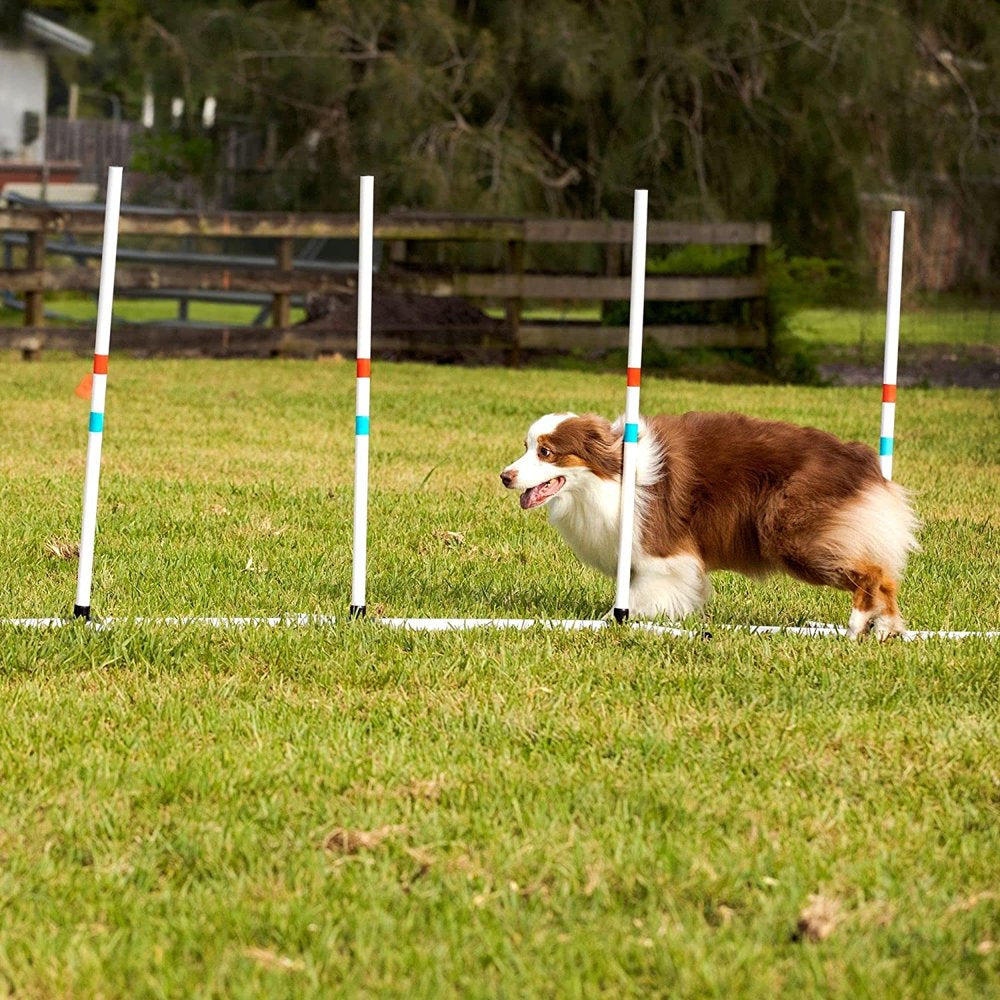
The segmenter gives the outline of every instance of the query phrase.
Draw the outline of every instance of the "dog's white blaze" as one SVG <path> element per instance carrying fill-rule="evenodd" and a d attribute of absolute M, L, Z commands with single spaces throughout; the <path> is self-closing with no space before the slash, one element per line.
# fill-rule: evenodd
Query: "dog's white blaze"
<path fill-rule="evenodd" d="M 535 421 L 528 430 L 526 452 L 522 457 L 507 467 L 506 471 L 513 471 L 517 473 L 517 478 L 512 487 L 522 491 L 542 484 L 564 473 L 552 463 L 540 460 L 537 455 L 538 439 L 541 435 L 551 434 L 563 421 L 577 415 L 572 413 L 548 414 Z"/>
<path fill-rule="evenodd" d="M 545 415 L 534 422 L 529 429 L 528 434 L 529 443 L 537 446 L 537 441 L 540 436 L 553 433 L 560 424 L 567 419 L 577 416 L 575 413 L 569 412 L 563 413 L 554 413 Z"/>

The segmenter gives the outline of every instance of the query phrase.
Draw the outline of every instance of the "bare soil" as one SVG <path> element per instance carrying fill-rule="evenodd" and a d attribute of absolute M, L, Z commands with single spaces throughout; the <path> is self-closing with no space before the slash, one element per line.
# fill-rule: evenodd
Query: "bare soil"
<path fill-rule="evenodd" d="M 1000 345 L 964 345 L 958 350 L 931 346 L 925 348 L 909 349 L 906 357 L 900 359 L 896 382 L 899 386 L 952 387 L 1000 389 Z M 883 372 L 881 364 L 859 364 L 844 361 L 819 365 L 818 370 L 824 379 L 835 385 L 859 386 L 878 385 L 882 383 Z"/>
<path fill-rule="evenodd" d="M 465 299 L 395 292 L 377 285 L 372 303 L 372 348 L 374 356 L 387 360 L 432 360 L 438 363 L 491 365 L 502 364 L 508 359 L 509 345 L 506 324 L 490 317 Z M 312 344 L 319 340 L 328 345 L 353 340 L 357 327 L 357 295 L 353 292 L 325 296 L 313 295 L 307 299 L 305 320 L 296 326 L 296 344 Z"/>
<path fill-rule="evenodd" d="M 431 332 L 441 329 L 488 333 L 501 331 L 505 325 L 499 320 L 493 319 L 464 299 L 395 292 L 379 288 L 372 301 L 372 333 L 396 333 Z M 346 332 L 356 331 L 357 317 L 357 294 L 335 294 L 331 295 L 309 295 L 306 304 L 306 319 L 297 326 L 303 330 Z"/>

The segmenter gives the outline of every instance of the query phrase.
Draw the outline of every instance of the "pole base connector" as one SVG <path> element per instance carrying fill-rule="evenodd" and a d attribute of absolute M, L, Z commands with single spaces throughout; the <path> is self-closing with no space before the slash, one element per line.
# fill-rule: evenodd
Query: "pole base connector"
<path fill-rule="evenodd" d="M 349 611 L 349 617 L 353 619 L 366 617 L 366 605 L 351 605 Z"/>
<path fill-rule="evenodd" d="M 88 622 L 90 619 L 90 613 L 91 609 L 90 606 L 86 606 L 74 605 L 73 614 L 74 618 L 82 618 Z"/>
<path fill-rule="evenodd" d="M 613 616 L 616 623 L 621 624 L 625 623 L 628 619 L 629 615 L 628 609 L 622 609 L 615 607 L 617 608 L 613 608 Z"/>

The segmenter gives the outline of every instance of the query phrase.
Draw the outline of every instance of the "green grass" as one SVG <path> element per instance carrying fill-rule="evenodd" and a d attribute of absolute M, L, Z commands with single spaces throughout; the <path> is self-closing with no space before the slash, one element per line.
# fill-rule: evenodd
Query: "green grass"
<path fill-rule="evenodd" d="M 885 311 L 883 307 L 870 309 L 807 308 L 796 311 L 788 320 L 789 330 L 810 345 L 823 349 L 823 359 L 849 361 L 861 364 L 881 364 L 885 337 Z M 905 309 L 900 316 L 900 342 L 904 350 L 922 352 L 943 352 L 963 358 L 970 346 L 983 345 L 1000 346 L 1000 312 L 988 308 L 964 308 Z"/>
<path fill-rule="evenodd" d="M 711 641 L 665 640 L 630 632 L 406 634 L 348 621 L 338 627 L 240 631 L 124 625 L 108 630 L 0 631 L 0 992 L 21 997 L 498 996 L 987 996 L 1000 994 L 1000 775 L 997 644 L 979 640 L 891 645 L 717 632 Z M 96 614 L 344 612 L 349 588 L 353 366 L 345 363 L 111 360 L 94 599 Z M 620 376 L 382 364 L 375 367 L 369 606 L 392 615 L 594 617 L 610 607 L 612 583 L 579 566 L 538 512 L 524 514 L 496 479 L 535 415 L 554 408 L 619 412 Z M 897 478 L 912 489 L 926 528 L 901 594 L 913 627 L 998 628 L 996 393 L 912 389 L 898 415 Z M 65 614 L 73 599 L 75 563 L 47 553 L 48 542 L 77 537 L 87 404 L 72 394 L 87 363 L 51 353 L 34 365 L 4 357 L 0 511 L 0 616 Z M 730 387 L 648 378 L 644 409 L 728 408 L 806 422 L 869 441 L 877 436 L 878 390 Z M 719 573 L 711 622 L 846 620 L 846 597 L 778 579 L 757 583 Z M 812 894 L 831 900 L 838 918 L 828 939 L 805 940 L 795 927 Z M 326 843 L 336 828 L 379 833 L 353 854 Z"/>
<path fill-rule="evenodd" d="M 546 305 L 528 303 L 523 306 L 521 313 L 521 319 L 526 322 L 559 321 L 576 323 L 599 322 L 601 317 L 601 304 L 597 302 L 589 303 L 567 302 L 562 304 Z M 483 311 L 492 318 L 501 319 L 505 318 L 506 312 L 502 306 L 485 306 Z"/>
<path fill-rule="evenodd" d="M 248 325 L 253 323 L 261 307 L 257 305 L 190 300 L 188 310 L 188 317 L 190 321 L 240 325 Z M 114 305 L 114 316 L 118 320 L 134 323 L 142 323 L 177 319 L 178 314 L 177 300 L 161 299 L 129 299 L 119 298 Z M 96 299 L 77 296 L 70 298 L 46 298 L 46 309 L 71 322 L 90 323 L 96 319 Z M 15 326 L 23 318 L 19 312 L 7 309 L 0 311 L 0 322 Z M 306 314 L 302 308 L 292 308 L 291 319 L 293 323 L 300 322 Z M 50 319 L 50 323 L 58 325 L 58 319 Z"/>

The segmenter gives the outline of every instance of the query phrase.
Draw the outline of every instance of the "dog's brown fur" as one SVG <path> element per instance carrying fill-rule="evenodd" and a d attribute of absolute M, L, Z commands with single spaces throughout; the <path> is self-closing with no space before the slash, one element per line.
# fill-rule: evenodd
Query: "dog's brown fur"
<path fill-rule="evenodd" d="M 810 584 L 832 586 L 852 593 L 851 634 L 874 628 L 884 637 L 904 630 L 896 595 L 907 552 L 915 548 L 916 521 L 903 489 L 883 478 L 875 451 L 860 443 L 843 441 L 825 431 L 774 421 L 763 421 L 738 414 L 693 412 L 679 416 L 663 415 L 646 420 L 643 435 L 651 435 L 659 450 L 659 467 L 651 482 L 640 488 L 637 503 L 641 550 L 652 558 L 695 555 L 706 572 L 725 568 L 754 577 L 781 571 Z M 553 432 L 539 437 L 539 452 L 558 469 L 585 466 L 601 479 L 620 478 L 622 446 L 621 429 L 600 417 L 587 415 L 563 420 Z"/>

